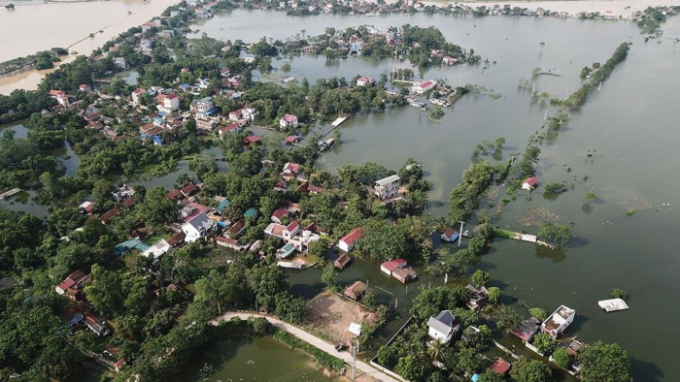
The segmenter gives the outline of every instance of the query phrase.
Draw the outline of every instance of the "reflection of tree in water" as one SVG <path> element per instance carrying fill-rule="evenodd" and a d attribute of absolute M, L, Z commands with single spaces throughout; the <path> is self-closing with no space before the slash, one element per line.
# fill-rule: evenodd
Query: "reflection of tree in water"
<path fill-rule="evenodd" d="M 547 259 L 551 260 L 555 264 L 563 262 L 566 258 L 566 251 L 562 248 L 551 249 L 545 246 L 537 245 L 535 248 L 535 256 L 541 259 Z"/>

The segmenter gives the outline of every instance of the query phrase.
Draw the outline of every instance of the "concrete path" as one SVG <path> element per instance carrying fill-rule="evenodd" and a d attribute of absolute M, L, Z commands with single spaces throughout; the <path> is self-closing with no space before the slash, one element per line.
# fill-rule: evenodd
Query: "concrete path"
<path fill-rule="evenodd" d="M 275 318 L 254 313 L 237 313 L 231 312 L 220 316 L 210 323 L 217 326 L 221 321 L 227 321 L 234 317 L 238 317 L 244 321 L 251 317 L 264 317 L 274 326 L 285 331 L 301 340 L 306 342 L 316 347 L 329 354 L 342 359 L 349 365 L 348 371 L 347 375 L 351 378 L 351 366 L 353 362 L 352 355 L 348 352 L 339 352 L 335 350 L 334 346 L 315 336 L 291 324 L 287 323 Z M 357 360 L 356 364 L 357 370 L 366 374 L 377 380 L 384 382 L 403 382 L 403 380 L 399 380 L 391 376 L 376 369 L 367 363 Z M 358 376 L 363 373 L 357 373 Z"/>

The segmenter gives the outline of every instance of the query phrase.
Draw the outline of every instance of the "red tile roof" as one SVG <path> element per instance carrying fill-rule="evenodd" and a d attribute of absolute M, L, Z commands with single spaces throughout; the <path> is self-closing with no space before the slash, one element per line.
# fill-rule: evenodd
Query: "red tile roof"
<path fill-rule="evenodd" d="M 495 373 L 503 375 L 504 374 L 508 372 L 511 366 L 508 362 L 500 358 L 499 358 L 492 364 L 491 368 Z"/>
<path fill-rule="evenodd" d="M 279 208 L 272 214 L 272 218 L 276 218 L 279 220 L 280 220 L 284 217 L 282 216 L 288 216 L 289 212 L 287 209 L 283 208 Z"/>
<path fill-rule="evenodd" d="M 233 235 L 235 235 L 242 231 L 243 230 L 245 226 L 245 223 L 242 219 L 230 227 L 228 232 Z"/>
<path fill-rule="evenodd" d="M 394 260 L 388 261 L 381 264 L 381 266 L 390 271 L 392 271 L 407 264 L 406 260 L 402 259 L 396 259 Z"/>
<path fill-rule="evenodd" d="M 244 143 L 249 144 L 251 144 L 256 143 L 261 141 L 261 137 L 260 137 L 257 135 L 250 135 L 244 139 Z"/>
<path fill-rule="evenodd" d="M 348 234 L 341 238 L 341 241 L 345 242 L 348 246 L 349 246 L 353 245 L 356 241 L 362 238 L 364 233 L 362 227 L 358 227 L 353 230 Z"/>
<path fill-rule="evenodd" d="M 198 188 L 191 182 L 189 182 L 186 186 L 181 189 L 181 193 L 185 195 L 190 195 L 198 190 Z"/>
<path fill-rule="evenodd" d="M 222 236 L 218 236 L 220 237 L 217 237 L 216 241 L 224 243 L 230 245 L 236 245 L 238 244 L 238 240 L 233 239 L 224 237 Z"/>
<path fill-rule="evenodd" d="M 127 199 L 121 203 L 121 206 L 125 207 L 129 207 L 133 205 L 135 202 L 135 198 L 133 197 Z"/>
<path fill-rule="evenodd" d="M 176 201 L 182 198 L 182 195 L 180 191 L 181 190 L 175 189 L 166 194 L 165 197 L 170 200 L 175 201 Z"/>
<path fill-rule="evenodd" d="M 294 222 L 289 223 L 287 227 L 286 225 L 286 230 L 290 232 L 294 232 L 295 230 L 299 228 L 299 223 L 296 221 L 292 221 Z"/>
<path fill-rule="evenodd" d="M 534 186 L 538 183 L 538 179 L 535 177 L 531 177 L 527 179 L 526 179 L 524 183 L 526 183 L 530 185 L 530 186 Z"/>
<path fill-rule="evenodd" d="M 114 207 L 114 208 L 108 211 L 103 215 L 101 216 L 101 220 L 106 223 L 119 214 L 121 211 L 119 207 Z"/>

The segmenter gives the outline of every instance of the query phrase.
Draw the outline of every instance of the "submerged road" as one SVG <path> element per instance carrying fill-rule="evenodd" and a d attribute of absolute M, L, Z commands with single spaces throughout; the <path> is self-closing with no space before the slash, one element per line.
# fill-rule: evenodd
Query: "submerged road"
<path fill-rule="evenodd" d="M 220 316 L 211 322 L 212 325 L 217 325 L 222 321 L 227 321 L 234 317 L 238 317 L 244 321 L 251 317 L 264 317 L 274 326 L 289 333 L 297 338 L 310 344 L 333 356 L 340 358 L 351 366 L 353 362 L 352 356 L 347 352 L 339 352 L 335 350 L 334 346 L 315 336 L 293 325 L 272 317 L 254 313 L 239 313 L 231 312 Z M 362 372 L 377 380 L 384 382 L 403 382 L 403 380 L 399 380 L 389 375 L 384 373 L 364 362 L 357 360 L 356 363 L 357 370 Z M 361 374 L 357 372 L 357 377 Z"/>

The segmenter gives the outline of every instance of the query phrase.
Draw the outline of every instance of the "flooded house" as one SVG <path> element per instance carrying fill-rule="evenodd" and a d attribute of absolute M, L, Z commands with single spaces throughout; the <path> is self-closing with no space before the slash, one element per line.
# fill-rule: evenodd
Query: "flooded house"
<path fill-rule="evenodd" d="M 542 331 L 549 334 L 554 338 L 559 337 L 567 328 L 573 321 L 576 315 L 575 310 L 567 307 L 563 305 L 561 305 L 542 323 L 541 328 Z"/>

